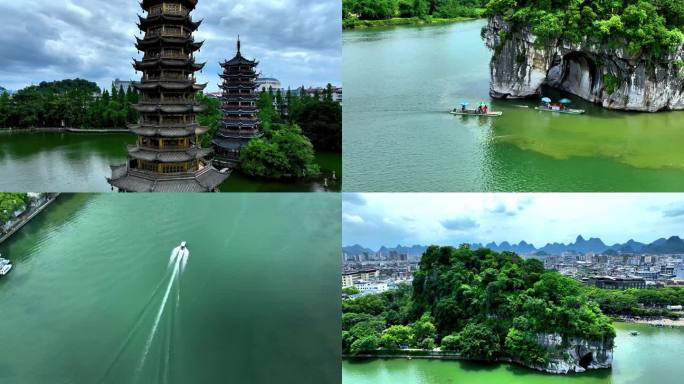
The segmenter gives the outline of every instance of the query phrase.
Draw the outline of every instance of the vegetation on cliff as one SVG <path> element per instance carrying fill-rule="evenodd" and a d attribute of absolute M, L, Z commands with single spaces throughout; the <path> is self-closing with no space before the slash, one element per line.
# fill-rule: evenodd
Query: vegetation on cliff
<path fill-rule="evenodd" d="M 485 248 L 474 250 L 464 245 L 459 248 L 430 246 L 422 256 L 419 271 L 415 273 L 412 287 L 407 286 L 377 295 L 368 295 L 343 302 L 343 348 L 346 353 L 355 354 L 374 351 L 379 348 L 392 350 L 402 346 L 424 348 L 434 345 L 441 345 L 442 349 L 459 352 L 464 357 L 481 360 L 490 360 L 501 357 L 510 357 L 525 364 L 542 365 L 549 360 L 549 351 L 537 343 L 537 334 L 557 333 L 565 337 L 574 337 L 592 341 L 611 342 L 615 335 L 610 319 L 603 314 L 595 302 L 590 301 L 581 283 L 553 271 L 545 271 L 542 263 L 535 259 L 525 260 L 511 252 L 497 253 Z"/>
<path fill-rule="evenodd" d="M 615 47 L 626 47 L 631 53 L 639 53 L 655 58 L 659 58 L 680 46 L 684 41 L 684 2 L 676 0 L 539 0 L 490 0 L 487 5 L 489 15 L 499 15 L 516 27 L 529 27 L 532 33 L 543 43 L 552 39 L 561 38 L 577 43 L 585 38 L 592 42 L 605 43 Z"/>

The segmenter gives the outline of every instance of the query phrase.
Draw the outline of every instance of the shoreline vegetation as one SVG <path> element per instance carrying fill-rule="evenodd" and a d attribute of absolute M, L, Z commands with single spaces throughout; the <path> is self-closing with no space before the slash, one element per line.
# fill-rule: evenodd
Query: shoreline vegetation
<path fill-rule="evenodd" d="M 48 133 L 54 133 L 52 132 L 63 133 L 132 133 L 129 129 L 125 128 L 104 128 L 100 129 L 84 128 L 62 127 L 36 127 L 22 128 L 0 127 L 0 133 L 11 133 L 16 132 L 27 133 L 25 132 L 34 133 L 39 133 L 43 132 Z"/>
<path fill-rule="evenodd" d="M 354 29 L 386 27 L 408 25 L 432 25 L 454 23 L 478 19 L 484 17 L 487 11 L 486 6 L 487 0 L 343 0 L 343 13 L 342 18 L 343 30 Z"/>
<path fill-rule="evenodd" d="M 437 25 L 455 23 L 476 20 L 480 17 L 464 17 L 442 18 L 432 18 L 434 17 L 422 18 L 413 17 L 407 18 L 395 17 L 395 18 L 380 20 L 372 20 L 348 19 L 343 22 L 343 29 L 346 30 L 358 29 L 379 28 L 397 26 L 410 26 L 433 25 Z"/>

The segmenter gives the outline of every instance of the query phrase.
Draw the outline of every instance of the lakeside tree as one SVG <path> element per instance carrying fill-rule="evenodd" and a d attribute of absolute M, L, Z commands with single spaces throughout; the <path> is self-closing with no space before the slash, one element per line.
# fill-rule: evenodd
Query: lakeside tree
<path fill-rule="evenodd" d="M 351 19 L 366 20 L 386 20 L 394 17 L 409 18 L 420 18 L 422 19 L 430 17 L 445 18 L 468 17 L 481 17 L 488 0 L 343 0 L 343 19 L 347 20 Z"/>
<path fill-rule="evenodd" d="M 138 100 L 137 92 L 131 89 L 119 91 L 113 88 L 109 91 L 101 92 L 96 83 L 80 79 L 69 79 L 55 82 L 43 82 L 38 85 L 26 87 L 12 96 L 4 94 L 0 97 L 0 127 L 19 128 L 44 127 L 101 128 L 125 128 L 127 123 L 137 122 L 137 113 L 130 108 L 130 103 Z"/>
<path fill-rule="evenodd" d="M 8 193 L 0 192 L 0 226 L 1 227 L 10 220 L 13 216 L 14 212 L 25 209 L 28 203 L 29 199 L 27 193 Z M 0 232 L 2 229 L 0 228 Z"/>

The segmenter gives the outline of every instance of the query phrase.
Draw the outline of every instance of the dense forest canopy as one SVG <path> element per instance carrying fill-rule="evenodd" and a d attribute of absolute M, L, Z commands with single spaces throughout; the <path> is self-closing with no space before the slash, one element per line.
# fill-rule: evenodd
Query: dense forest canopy
<path fill-rule="evenodd" d="M 544 42 L 556 38 L 563 38 L 573 42 L 580 42 L 584 38 L 599 42 L 608 42 L 614 46 L 625 46 L 630 52 L 647 54 L 653 57 L 661 57 L 679 47 L 684 41 L 682 30 L 684 26 L 684 1 L 678 0 L 490 0 L 487 5 L 488 13 L 495 15 L 501 15 L 515 26 L 526 26 Z"/>
<path fill-rule="evenodd" d="M 30 86 L 17 92 L 11 97 L 6 93 L 0 94 L 0 127 L 19 128 L 46 127 L 95 128 L 125 128 L 126 124 L 137 121 L 137 113 L 130 107 L 130 103 L 138 103 L 138 94 L 133 90 L 120 90 L 114 87 L 109 91 L 100 92 L 98 85 L 87 80 L 77 79 L 51 82 L 42 82 L 38 85 Z"/>
<path fill-rule="evenodd" d="M 489 360 L 498 357 L 509 356 L 528 364 L 544 364 L 549 359 L 549 352 L 537 344 L 537 334 L 553 333 L 590 340 L 611 342 L 615 334 L 609 318 L 603 314 L 596 303 L 589 300 L 584 286 L 575 280 L 553 271 L 545 271 L 542 263 L 535 259 L 525 260 L 511 252 L 496 253 L 488 249 L 473 250 L 464 245 L 459 248 L 431 246 L 422 257 L 412 285 L 378 295 L 369 295 L 343 302 L 343 347 L 347 353 L 353 354 L 371 351 L 379 347 L 392 349 L 403 345 L 424 348 L 439 344 L 444 350 L 454 350 L 469 358 Z"/>
<path fill-rule="evenodd" d="M 355 17 L 362 20 L 381 20 L 396 17 L 408 18 L 413 17 L 424 18 L 430 16 L 441 18 L 470 17 L 478 17 L 483 13 L 480 11 L 485 5 L 488 0 L 343 0 L 343 19 Z"/>

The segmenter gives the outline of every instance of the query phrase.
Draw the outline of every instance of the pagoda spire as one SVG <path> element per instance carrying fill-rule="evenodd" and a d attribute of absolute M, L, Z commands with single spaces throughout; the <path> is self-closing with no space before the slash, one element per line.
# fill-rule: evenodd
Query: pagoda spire
<path fill-rule="evenodd" d="M 237 44 L 237 53 L 240 54 L 241 48 L 240 36 L 238 33 Z"/>

